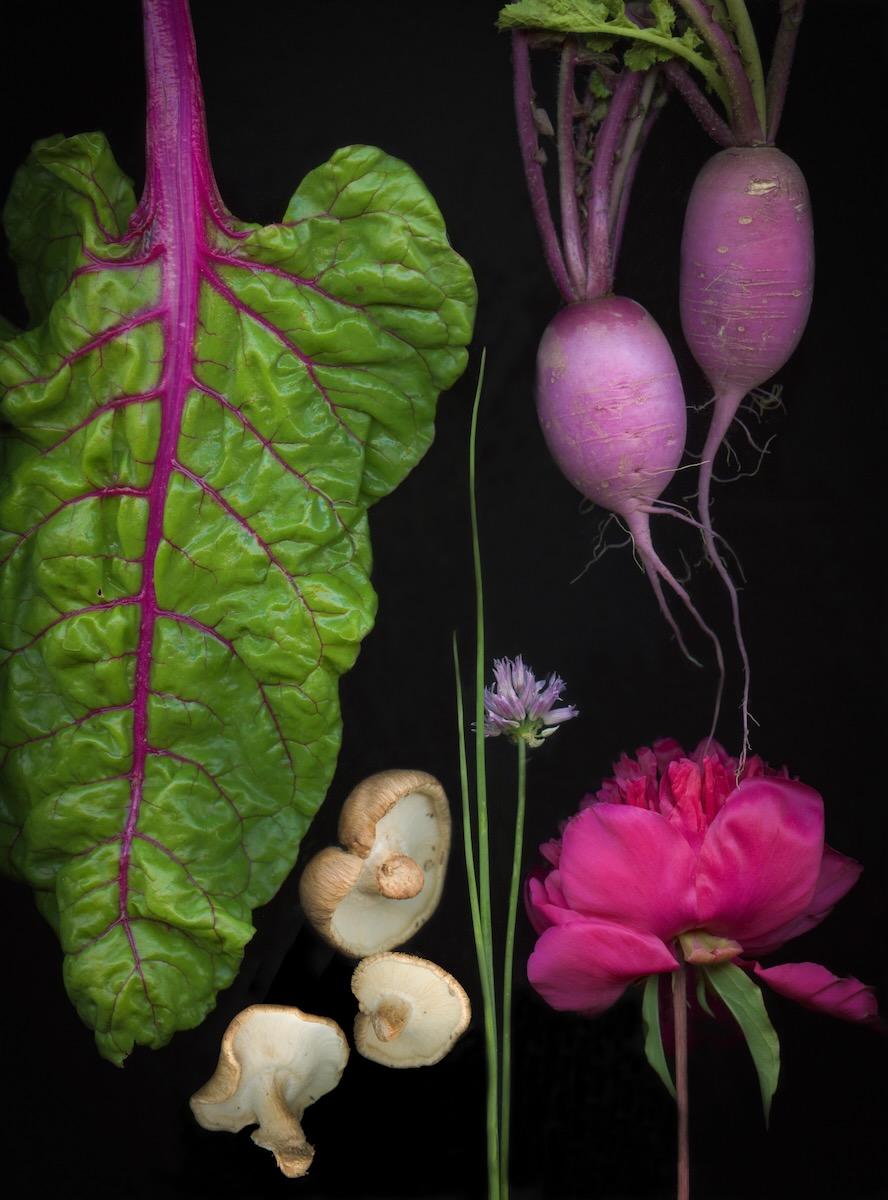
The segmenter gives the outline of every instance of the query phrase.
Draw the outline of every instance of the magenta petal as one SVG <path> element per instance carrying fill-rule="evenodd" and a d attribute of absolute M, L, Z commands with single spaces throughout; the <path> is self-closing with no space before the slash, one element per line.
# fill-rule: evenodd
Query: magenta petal
<path fill-rule="evenodd" d="M 765 937 L 756 943 L 749 942 L 744 946 L 748 953 L 759 956 L 763 956 L 777 949 L 790 939 L 798 936 L 819 924 L 857 881 L 864 869 L 860 863 L 825 846 L 819 874 L 814 894 L 805 911 L 801 916 L 772 931 Z"/>
<path fill-rule="evenodd" d="M 561 851 L 561 843 L 560 839 L 551 839 L 540 846 L 540 852 L 543 858 L 553 867 L 558 868 Z"/>
<path fill-rule="evenodd" d="M 875 1022 L 878 1018 L 877 1002 L 873 989 L 852 978 L 837 977 L 819 964 L 806 962 L 779 965 L 771 968 L 762 968 L 755 964 L 752 971 L 778 993 L 807 1007 L 847 1021 Z"/>
<path fill-rule="evenodd" d="M 694 881 L 695 856 L 684 837 L 659 814 L 635 807 L 597 804 L 580 812 L 563 830 L 560 879 L 566 904 L 582 916 L 622 921 L 666 941 L 697 924 Z"/>
<path fill-rule="evenodd" d="M 759 945 L 784 925 L 804 915 L 814 896 L 823 854 L 823 803 L 818 793 L 800 782 L 774 777 L 757 777 L 742 782 L 729 797 L 709 827 L 698 857 L 697 890 L 701 928 L 737 940 L 745 947 Z"/>
<path fill-rule="evenodd" d="M 864 868 L 859 862 L 836 851 L 828 846 L 824 846 L 824 853 L 811 907 L 812 911 L 819 911 L 825 916 L 857 881 Z"/>
<path fill-rule="evenodd" d="M 644 976 L 677 969 L 677 960 L 660 940 L 633 928 L 613 922 L 582 919 L 548 929 L 540 936 L 528 961 L 528 979 L 537 992 L 556 1010 L 579 1012 L 592 1017 L 612 1006 L 631 982 Z"/>
<path fill-rule="evenodd" d="M 540 934 L 551 925 L 560 924 L 577 919 L 577 915 L 564 906 L 558 883 L 558 872 L 550 872 L 543 877 L 534 873 L 528 877 L 525 893 L 525 904 L 529 919 L 535 931 Z"/>
<path fill-rule="evenodd" d="M 545 903 L 547 898 L 543 878 L 544 874 L 541 868 L 536 868 L 528 877 L 525 884 L 524 893 L 525 912 L 535 932 L 540 935 L 551 923 L 548 919 L 540 910 L 540 906 Z"/>

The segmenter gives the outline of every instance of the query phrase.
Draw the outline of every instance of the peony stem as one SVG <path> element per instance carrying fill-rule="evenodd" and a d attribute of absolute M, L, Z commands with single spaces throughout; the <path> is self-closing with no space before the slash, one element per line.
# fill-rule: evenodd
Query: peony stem
<path fill-rule="evenodd" d="M 687 969 L 683 962 L 679 969 L 672 975 L 675 1054 L 675 1083 L 678 1114 L 677 1195 L 677 1200 L 689 1200 L 690 1191 L 689 1178 L 688 1093 L 688 1032 L 687 1009 Z"/>

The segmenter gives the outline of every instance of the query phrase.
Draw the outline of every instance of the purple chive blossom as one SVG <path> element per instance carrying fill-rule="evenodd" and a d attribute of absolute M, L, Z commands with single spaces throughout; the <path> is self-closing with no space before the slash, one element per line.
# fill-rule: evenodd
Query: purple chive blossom
<path fill-rule="evenodd" d="M 573 706 L 554 707 L 565 685 L 559 677 L 553 674 L 545 681 L 537 681 L 520 656 L 513 659 L 494 660 L 494 686 L 484 689 L 484 737 L 494 737 L 503 734 L 516 743 L 524 741 L 531 747 L 538 747 L 561 724 L 577 715 L 579 711 Z"/>

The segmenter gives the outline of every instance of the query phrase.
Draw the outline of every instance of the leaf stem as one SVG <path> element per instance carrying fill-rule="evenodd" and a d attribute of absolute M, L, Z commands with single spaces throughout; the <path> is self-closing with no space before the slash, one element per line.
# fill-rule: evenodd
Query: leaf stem
<path fill-rule="evenodd" d="M 486 1128 L 488 1192 L 490 1200 L 497 1200 L 500 1172 L 499 1157 L 499 1139 L 497 1129 L 498 1064 L 497 1059 L 497 1033 L 495 1019 L 496 1001 L 493 992 L 492 947 L 482 919 L 470 802 L 466 747 L 466 735 L 459 659 L 456 638 L 454 634 L 453 650 L 456 685 L 458 736 L 463 826 L 463 843 L 473 931 L 482 997 L 484 1022 L 486 1077 Z"/>
<path fill-rule="evenodd" d="M 498 1127 L 498 1090 L 499 1070 L 491 906 L 489 838 L 483 704 L 485 647 L 483 585 L 476 494 L 476 454 L 478 417 L 486 356 L 483 352 L 472 412 L 469 452 L 470 515 L 476 604 L 475 703 L 475 724 L 476 802 L 478 853 L 478 905 L 482 947 L 479 953 L 479 968 L 482 973 L 482 992 L 485 1014 L 484 1024 L 487 1055 L 487 1113 L 488 1177 L 491 1197 L 498 1197 L 502 1165 L 500 1159 L 500 1131 Z"/>
<path fill-rule="evenodd" d="M 764 128 L 758 114 L 750 81 L 746 73 L 737 47 L 715 19 L 713 14 L 703 0 L 673 0 L 685 13 L 713 55 L 727 98 L 729 123 L 739 145 L 747 146 L 762 143 L 765 137 Z"/>
<path fill-rule="evenodd" d="M 610 207 L 611 273 L 615 277 L 619 250 L 621 245 L 630 196 L 642 150 L 659 109 L 653 102 L 660 71 L 656 67 L 645 73 L 634 114 L 627 123 L 619 150 L 619 156 L 612 181 Z"/>
<path fill-rule="evenodd" d="M 567 269 L 574 294 L 582 296 L 585 276 L 583 249 L 577 198 L 576 144 L 574 133 L 574 110 L 576 102 L 574 84 L 576 72 L 577 48 L 574 38 L 566 38 L 562 49 L 560 65 L 557 122 L 559 174 L 559 191 L 561 210 L 561 237 Z"/>
<path fill-rule="evenodd" d="M 512 49 L 514 100 L 519 144 L 532 211 L 541 239 L 546 260 L 557 288 L 565 302 L 569 304 L 579 298 L 574 292 L 565 264 L 563 253 L 555 227 L 546 190 L 534 113 L 535 109 L 531 75 L 529 49 L 526 35 L 517 29 L 512 35 Z"/>
<path fill-rule="evenodd" d="M 591 299 L 605 295 L 613 289 L 613 266 L 618 250 L 611 237 L 611 188 L 617 153 L 625 121 L 640 87 L 643 73 L 624 70 L 617 80 L 610 100 L 607 113 L 595 137 L 594 156 L 588 191 L 587 271 L 584 298 Z"/>
<path fill-rule="evenodd" d="M 499 1112 L 499 1070 L 497 1012 L 490 893 L 489 833 L 487 812 L 483 688 L 484 654 L 483 588 L 477 514 L 475 470 L 478 414 L 486 361 L 486 351 L 482 351 L 479 374 L 473 406 L 469 447 L 469 491 L 476 606 L 476 640 L 474 681 L 475 703 L 475 822 L 471 812 L 467 746 L 460 664 L 456 636 L 453 641 L 463 827 L 463 845 L 473 931 L 482 997 L 486 1069 L 486 1132 L 488 1200 L 502 1200 Z"/>
<path fill-rule="evenodd" d="M 767 119 L 764 74 L 757 38 L 744 0 L 725 0 L 726 8 L 735 33 L 737 44 L 760 127 L 763 133 L 767 127 Z"/>
<path fill-rule="evenodd" d="M 146 74 L 146 177 L 145 192 L 139 207 L 140 212 L 157 210 L 159 220 L 167 226 L 178 210 L 199 209 L 194 201 L 200 201 L 217 214 L 223 210 L 210 163 L 202 88 L 198 69 L 196 47 L 187 0 L 142 0 Z"/>
<path fill-rule="evenodd" d="M 502 998 L 501 1104 L 501 1200 L 507 1200 L 509 1193 L 508 1171 L 509 1163 L 511 1078 L 512 993 L 515 933 L 521 885 L 521 872 L 526 804 L 526 760 L 527 746 L 524 741 L 518 741 L 517 796 L 512 866 L 504 951 Z"/>
<path fill-rule="evenodd" d="M 775 40 L 766 82 L 767 144 L 774 144 L 782 115 L 797 38 L 804 13 L 805 0 L 783 0 L 781 7 L 781 19 Z"/>
<path fill-rule="evenodd" d="M 728 124 L 717 112 L 684 66 L 674 61 L 662 64 L 662 68 L 668 80 L 685 102 L 704 130 L 720 147 L 725 148 L 736 145 L 736 139 Z"/>
<path fill-rule="evenodd" d="M 463 825 L 463 846 L 474 938 L 478 959 L 482 990 L 486 987 L 488 978 L 484 965 L 483 951 L 484 945 L 481 926 L 477 878 L 471 815 L 469 800 L 469 785 L 465 735 L 464 700 L 461 679 L 461 671 L 456 634 L 453 636 L 453 655 L 457 704 L 457 720 L 459 740 L 459 759 Z"/>

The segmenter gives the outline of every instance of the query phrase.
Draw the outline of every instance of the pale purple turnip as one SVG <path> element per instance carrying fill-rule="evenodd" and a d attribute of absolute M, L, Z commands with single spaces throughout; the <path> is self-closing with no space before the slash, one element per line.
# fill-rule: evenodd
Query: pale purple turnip
<path fill-rule="evenodd" d="M 557 116 L 558 185 L 560 205 L 558 230 L 548 203 L 542 169 L 545 156 L 538 139 L 549 123 L 537 107 L 531 84 L 528 34 L 516 33 L 513 40 L 518 128 L 531 199 L 550 269 L 567 307 L 558 312 L 543 334 L 537 357 L 536 406 L 549 450 L 565 476 L 589 500 L 619 517 L 628 530 L 659 605 L 684 654 L 695 663 L 665 598 L 664 585 L 678 597 L 713 645 L 720 675 L 714 714 L 717 719 L 724 675 L 723 655 L 717 637 L 700 616 L 685 589 L 656 552 L 651 538 L 650 518 L 656 514 L 676 515 L 695 524 L 689 516 L 659 501 L 683 457 L 686 432 L 686 404 L 677 365 L 664 334 L 652 316 L 637 302 L 613 294 L 614 275 L 629 196 L 639 156 L 662 97 L 659 71 L 609 70 L 590 58 L 578 39 L 565 38 L 561 53 Z M 583 66 L 598 80 L 577 95 L 576 81 Z"/>
<path fill-rule="evenodd" d="M 537 356 L 536 403 L 541 426 L 550 452 L 566 478 L 590 501 L 619 516 L 632 535 L 636 553 L 682 649 L 684 641 L 664 599 L 662 581 L 680 597 L 699 625 L 710 635 L 682 586 L 658 556 L 651 539 L 650 516 L 672 511 L 657 503 L 683 457 L 686 433 L 686 406 L 679 371 L 666 337 L 645 308 L 630 299 L 609 295 L 573 304 L 559 311 L 543 333 Z"/>
<path fill-rule="evenodd" d="M 814 248 L 810 201 L 804 177 L 794 161 L 773 146 L 726 148 L 711 158 L 697 177 L 687 206 L 681 252 L 680 308 L 684 334 L 693 355 L 713 389 L 712 415 L 700 466 L 698 505 L 710 555 L 715 559 L 709 505 L 714 458 L 744 397 L 779 371 L 798 345 L 809 315 L 813 293 Z"/>
<path fill-rule="evenodd" d="M 807 192 L 799 168 L 774 147 L 805 0 L 781 0 L 778 29 L 766 73 L 745 0 L 672 0 L 670 5 L 545 6 L 517 0 L 500 12 L 499 27 L 513 29 L 516 107 L 521 148 L 532 203 L 552 275 L 567 305 L 610 297 L 629 191 L 662 82 L 679 94 L 722 151 L 702 170 L 688 206 L 682 257 L 681 310 L 687 340 L 715 393 L 712 422 L 702 456 L 698 522 L 676 509 L 667 509 L 700 528 L 708 555 L 729 592 L 736 638 L 743 668 L 743 756 L 748 750 L 750 663 L 741 630 L 737 590 L 716 544 L 709 512 L 713 462 L 742 399 L 781 368 L 801 338 L 811 300 L 813 245 Z M 528 62 L 530 45 L 549 46 L 562 43 L 557 128 L 560 231 L 549 208 L 538 132 L 552 129 L 534 101 Z M 582 385 L 588 393 L 610 380 L 609 346 L 598 355 L 578 352 L 592 374 Z M 580 66 L 589 67 L 592 85 L 578 97 L 573 84 Z M 549 430 L 549 446 L 560 462 L 576 456 L 576 447 L 559 453 L 554 424 Z M 586 480 L 586 492 L 602 502 L 603 482 Z M 572 419 L 581 411 L 580 394 L 564 401 Z M 596 424 L 590 417 L 583 436 L 591 442 Z M 655 590 L 668 577 L 655 570 Z M 632 533 L 641 556 L 637 523 Z M 664 471 L 659 480 L 665 488 L 670 472 Z M 635 436 L 628 425 L 620 436 Z"/>
<path fill-rule="evenodd" d="M 708 556 L 729 591 L 735 633 L 744 673 L 742 708 L 744 755 L 748 746 L 750 665 L 741 627 L 737 589 L 716 544 L 709 508 L 715 458 L 746 395 L 768 381 L 788 361 L 804 332 L 812 301 L 814 265 L 813 224 L 807 186 L 798 164 L 774 146 L 805 0 L 785 0 L 767 76 L 763 72 L 755 35 L 742 4 L 735 7 L 732 37 L 700 0 L 679 0 L 718 65 L 726 89 L 727 122 L 721 122 L 689 77 L 678 88 L 716 141 L 724 148 L 705 164 L 693 185 L 686 211 L 681 250 L 680 307 L 683 332 L 692 353 L 713 390 L 710 424 L 702 452 L 697 500 L 698 515 Z M 677 81 L 682 75 L 673 63 L 670 78 Z"/>
<path fill-rule="evenodd" d="M 724 148 L 707 162 L 695 181 L 686 211 L 681 250 L 680 307 L 683 331 L 691 351 L 713 390 L 710 422 L 701 457 L 697 497 L 698 515 L 709 557 L 729 591 L 738 646 L 744 669 L 743 718 L 745 747 L 748 726 L 749 662 L 741 627 L 736 586 L 716 546 L 709 501 L 715 460 L 745 396 L 766 382 L 785 365 L 802 337 L 812 302 L 814 266 L 813 225 L 807 187 L 801 171 L 792 159 L 773 146 Z"/>

